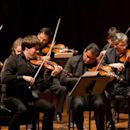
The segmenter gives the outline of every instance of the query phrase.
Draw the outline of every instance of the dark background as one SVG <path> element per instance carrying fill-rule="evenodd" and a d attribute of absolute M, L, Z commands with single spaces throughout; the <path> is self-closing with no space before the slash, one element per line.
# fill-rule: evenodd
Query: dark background
<path fill-rule="evenodd" d="M 56 38 L 57 43 L 63 43 L 70 48 L 78 49 L 80 53 L 84 47 L 91 42 L 96 42 L 100 47 L 104 47 L 104 41 L 106 37 L 106 33 L 111 26 L 115 26 L 124 33 L 130 25 L 130 4 L 129 0 L 0 0 L 0 25 L 4 24 L 0 34 L 0 60 L 3 61 L 10 53 L 10 48 L 14 40 L 19 37 L 23 37 L 29 34 L 37 34 L 42 27 L 47 26 L 51 28 L 54 32 L 59 17 L 61 17 L 61 21 Z"/>

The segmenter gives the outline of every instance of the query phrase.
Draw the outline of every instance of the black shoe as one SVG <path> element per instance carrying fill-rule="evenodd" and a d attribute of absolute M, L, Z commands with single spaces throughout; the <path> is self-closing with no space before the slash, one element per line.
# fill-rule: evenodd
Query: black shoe
<path fill-rule="evenodd" d="M 61 113 L 57 113 L 56 116 L 56 118 L 57 122 L 61 122 L 62 120 L 62 114 Z"/>
<path fill-rule="evenodd" d="M 115 126 L 114 123 L 110 123 L 108 120 L 107 125 L 107 126 L 106 130 L 115 130 Z"/>

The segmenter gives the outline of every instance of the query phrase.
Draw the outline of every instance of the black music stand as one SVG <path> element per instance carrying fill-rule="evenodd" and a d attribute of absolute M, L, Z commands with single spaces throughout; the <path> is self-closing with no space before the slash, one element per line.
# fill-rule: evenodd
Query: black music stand
<path fill-rule="evenodd" d="M 89 95 L 90 99 L 89 97 L 89 107 L 91 108 L 90 104 L 91 106 L 90 100 L 91 102 L 91 96 L 93 95 L 97 95 L 101 94 L 104 90 L 107 84 L 114 79 L 113 77 L 109 77 L 103 76 L 104 77 L 100 76 L 97 76 L 98 72 L 96 73 L 95 71 L 92 75 L 89 71 L 88 73 L 81 76 L 72 90 L 69 94 L 69 96 L 73 96 L 71 97 L 78 96 L 84 96 Z M 89 130 L 91 129 L 91 109 L 89 109 Z"/>

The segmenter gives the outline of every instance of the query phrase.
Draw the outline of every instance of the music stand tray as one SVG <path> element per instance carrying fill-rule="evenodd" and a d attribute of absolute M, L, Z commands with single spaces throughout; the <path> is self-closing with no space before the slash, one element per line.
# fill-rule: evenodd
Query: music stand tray
<path fill-rule="evenodd" d="M 108 83 L 108 82 L 112 81 L 112 79 L 113 77 L 102 76 L 98 76 L 98 72 L 97 71 L 95 72 L 88 72 L 81 76 L 75 85 L 72 90 L 69 94 L 69 96 L 85 96 L 89 94 L 90 96 L 90 94 L 92 95 L 96 95 L 101 94 L 104 90 L 106 86 Z"/>

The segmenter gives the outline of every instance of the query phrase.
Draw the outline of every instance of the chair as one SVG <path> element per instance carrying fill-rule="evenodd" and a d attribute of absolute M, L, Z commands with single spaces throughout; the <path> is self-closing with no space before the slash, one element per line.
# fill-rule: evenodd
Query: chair
<path fill-rule="evenodd" d="M 4 100 L 6 100 L 5 97 L 6 97 L 5 94 L 5 88 L 3 84 L 0 84 L 1 90 L 1 95 L 0 110 L 0 130 L 1 130 L 1 127 L 4 126 L 8 126 L 9 124 L 9 122 L 12 117 L 13 113 L 7 108 L 6 107 L 4 104 Z M 21 121 L 21 125 L 26 125 L 26 130 L 27 130 L 29 124 L 33 125 L 32 126 L 32 130 L 37 130 L 35 129 L 39 130 L 39 113 L 37 112 L 31 111 L 27 111 L 29 112 L 26 112 L 24 117 Z M 37 122 L 38 124 L 38 125 L 36 124 Z"/>
<path fill-rule="evenodd" d="M 28 125 L 31 124 L 33 126 L 32 129 L 32 130 L 36 130 L 37 128 L 36 123 L 38 114 L 37 116 L 37 113 L 30 111 L 31 112 L 27 112 L 25 117 L 22 121 L 21 119 L 21 125 L 26 125 L 26 130 L 28 129 Z M 13 113 L 3 109 L 0 109 L 0 130 L 1 130 L 1 127 L 4 126 L 8 126 L 9 124 L 9 122 L 12 117 L 12 115 Z M 39 130 L 39 123 L 38 125 L 38 130 Z"/>
<path fill-rule="evenodd" d="M 56 98 L 54 94 L 48 89 L 47 89 L 43 92 L 39 92 L 38 90 L 38 94 L 41 99 L 44 99 L 51 103 L 54 107 L 55 109 L 56 107 Z M 42 121 L 42 117 L 41 115 L 39 120 Z M 55 118 L 55 117 L 54 116 L 54 118 Z"/>
<path fill-rule="evenodd" d="M 116 122 L 116 119 L 118 123 L 120 120 L 120 113 L 128 114 L 128 103 L 126 97 L 125 97 L 121 95 L 116 95 L 114 100 L 113 101 L 111 105 L 113 110 L 113 117 Z"/>

